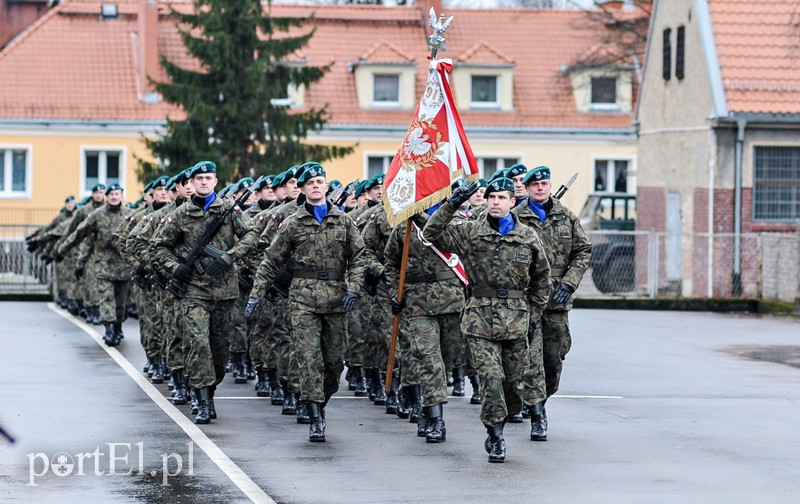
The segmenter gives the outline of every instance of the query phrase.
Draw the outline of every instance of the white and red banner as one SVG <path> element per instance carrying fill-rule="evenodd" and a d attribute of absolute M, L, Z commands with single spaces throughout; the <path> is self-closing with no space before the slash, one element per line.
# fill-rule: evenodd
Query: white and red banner
<path fill-rule="evenodd" d="M 465 173 L 470 180 L 479 178 L 477 162 L 470 147 L 454 102 L 449 78 L 452 60 L 431 60 L 427 84 L 408 131 L 387 172 L 385 181 L 384 204 L 388 221 L 394 226 L 415 214 L 432 206 L 451 194 L 450 184 Z"/>

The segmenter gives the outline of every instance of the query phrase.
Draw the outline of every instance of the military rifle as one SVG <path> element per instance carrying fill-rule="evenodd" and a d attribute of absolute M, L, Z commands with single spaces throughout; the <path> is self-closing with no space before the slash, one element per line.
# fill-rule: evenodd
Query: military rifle
<path fill-rule="evenodd" d="M 579 172 L 576 172 L 568 181 L 566 184 L 561 185 L 554 195 L 555 198 L 559 199 L 566 193 L 577 178 Z"/>
<path fill-rule="evenodd" d="M 360 179 L 356 179 L 355 181 L 351 182 L 346 186 L 338 193 L 336 198 L 331 198 L 331 201 L 334 206 L 339 207 L 345 203 L 349 197 L 353 195 L 357 186 L 360 182 Z"/>
<path fill-rule="evenodd" d="M 211 242 L 222 227 L 231 213 L 237 208 L 242 208 L 247 200 L 253 193 L 248 186 L 234 204 L 227 207 L 209 224 L 184 260 L 181 264 L 192 269 L 199 275 L 205 274 L 205 270 L 200 261 L 201 254 L 205 253 L 214 257 L 218 257 L 224 252 L 210 245 Z M 173 277 L 166 285 L 166 289 L 178 298 L 182 298 L 186 292 L 186 287 L 185 283 Z M 263 179 L 263 175 L 252 186 L 256 186 Z"/>

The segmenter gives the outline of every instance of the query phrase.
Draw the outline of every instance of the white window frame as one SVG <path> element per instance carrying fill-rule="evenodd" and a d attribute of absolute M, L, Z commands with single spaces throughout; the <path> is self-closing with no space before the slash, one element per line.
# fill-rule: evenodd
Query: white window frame
<path fill-rule="evenodd" d="M 616 192 L 611 190 L 595 191 L 596 183 L 596 174 L 595 169 L 597 161 L 607 161 L 608 165 L 606 169 L 606 175 L 608 181 L 609 175 L 614 174 L 616 170 L 616 161 L 626 161 L 628 164 L 626 182 L 627 180 L 627 186 L 625 194 L 636 195 L 636 172 L 635 157 L 629 156 L 610 155 L 608 156 L 593 156 L 591 164 L 591 193 L 606 194 L 611 194 Z"/>
<path fill-rule="evenodd" d="M 0 161 L 5 166 L 4 175 L 5 179 L 4 184 L 7 189 L 0 192 L 0 199 L 32 199 L 32 170 L 33 146 L 30 144 L 0 144 L 0 150 L 5 151 L 4 156 Z M 14 191 L 11 189 L 13 180 L 13 170 L 11 158 L 13 150 L 21 150 L 26 151 L 25 182 L 25 187 L 24 191 Z"/>
<path fill-rule="evenodd" d="M 370 100 L 372 106 L 379 108 L 383 107 L 392 108 L 396 108 L 400 107 L 403 100 L 403 77 L 401 72 L 394 73 L 390 72 L 381 71 L 379 72 L 375 72 L 371 74 L 372 86 Z M 397 78 L 397 101 L 375 101 L 376 79 L 379 76 L 393 76 Z"/>
<path fill-rule="evenodd" d="M 479 173 L 481 174 L 481 178 L 488 179 L 496 169 L 500 168 L 505 169 L 509 168 L 514 164 L 506 166 L 504 160 L 514 158 L 518 160 L 513 164 L 524 163 L 522 154 L 483 154 L 481 155 L 476 155 L 476 160 L 478 164 Z M 495 168 L 491 173 L 486 173 L 484 163 L 486 158 L 497 159 L 504 166 Z"/>
<path fill-rule="evenodd" d="M 97 152 L 103 154 L 111 152 L 118 152 L 120 156 L 120 172 L 119 183 L 125 191 L 127 188 L 127 146 L 102 145 L 89 145 L 80 147 L 80 169 L 79 192 L 83 197 L 91 194 L 90 189 L 85 189 L 86 183 L 86 154 Z M 106 156 L 101 156 L 98 165 L 98 179 L 100 183 L 107 185 L 106 160 Z"/>
<path fill-rule="evenodd" d="M 369 158 L 376 157 L 380 157 L 384 158 L 384 162 L 383 173 L 387 173 L 388 169 L 395 154 L 394 152 L 390 153 L 382 152 L 364 152 L 362 175 L 361 180 L 365 180 L 370 177 L 369 172 Z"/>
<path fill-rule="evenodd" d="M 469 77 L 470 79 L 469 95 L 470 99 L 470 109 L 499 109 L 501 105 L 501 74 L 492 74 L 470 73 Z M 479 102 L 473 101 L 473 95 L 472 91 L 473 81 L 474 77 L 484 77 L 489 78 L 494 77 L 495 81 L 495 85 L 496 97 L 495 101 L 491 102 L 486 101 L 486 102 L 481 101 Z"/>
<path fill-rule="evenodd" d="M 616 75 L 613 76 L 609 75 L 590 75 L 589 78 L 589 97 L 588 95 L 590 110 L 606 110 L 611 111 L 616 110 L 620 110 L 620 77 Z M 615 103 L 597 103 L 592 101 L 592 78 L 613 78 L 615 82 Z"/>

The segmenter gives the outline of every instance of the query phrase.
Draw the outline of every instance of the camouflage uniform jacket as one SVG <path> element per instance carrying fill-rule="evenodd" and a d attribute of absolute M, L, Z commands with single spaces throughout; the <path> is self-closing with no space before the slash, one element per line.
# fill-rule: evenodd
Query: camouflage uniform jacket
<path fill-rule="evenodd" d="M 449 202 L 445 202 L 428 221 L 423 231 L 425 238 L 442 249 L 459 254 L 464 264 L 471 287 L 472 297 L 467 299 L 461 327 L 466 336 L 497 340 L 506 340 L 527 337 L 529 320 L 538 320 L 550 295 L 550 270 L 542 244 L 533 229 L 520 223 L 515 215 L 516 227 L 503 236 L 487 222 L 488 213 L 478 220 L 449 223 L 456 210 Z M 476 291 L 485 289 L 524 291 L 524 296 L 520 298 L 510 296 L 506 298 L 475 296 Z"/>
<path fill-rule="evenodd" d="M 197 202 L 198 196 L 192 199 L 168 214 L 154 238 L 154 261 L 158 271 L 167 278 L 171 278 L 176 269 L 186 258 L 212 221 L 229 206 L 235 202 L 215 199 L 206 212 Z M 193 267 L 191 278 L 186 287 L 186 298 L 213 301 L 236 299 L 239 293 L 236 275 L 230 269 L 216 276 L 205 274 L 200 275 Z M 233 210 L 209 244 L 227 252 L 235 262 L 257 239 L 253 230 L 245 224 L 240 211 Z M 215 259 L 203 253 L 199 259 L 205 270 Z"/>
<path fill-rule="evenodd" d="M 377 204 L 369 216 L 361 233 L 366 247 L 365 251 L 368 271 L 377 276 L 384 272 L 384 263 L 385 265 L 384 251 L 390 235 L 392 232 L 392 228 L 389 224 L 386 216 L 385 207 L 381 204 Z"/>
<path fill-rule="evenodd" d="M 451 269 L 428 247 L 422 244 L 416 231 L 412 225 L 403 298 L 406 306 L 403 317 L 428 316 L 461 312 L 464 305 L 464 286 L 455 276 Z M 392 231 L 385 248 L 386 272 L 388 283 L 393 286 L 398 286 L 404 242 L 405 225 L 398 225 Z M 426 214 L 414 218 L 421 230 L 428 218 Z"/>
<path fill-rule="evenodd" d="M 262 299 L 284 265 L 293 275 L 290 291 L 290 301 L 302 304 L 318 313 L 343 313 L 343 296 L 347 290 L 363 294 L 363 280 L 365 264 L 363 239 L 352 224 L 351 217 L 329 204 L 328 212 L 320 224 L 305 204 L 281 224 L 257 271 L 251 297 Z M 306 278 L 299 276 L 301 272 L 308 275 L 326 273 L 330 279 Z"/>
<path fill-rule="evenodd" d="M 380 204 L 376 204 L 370 205 L 369 202 L 362 205 L 364 206 L 358 208 L 349 214 L 353 220 L 354 224 L 359 231 L 359 232 L 363 234 L 363 230 L 366 225 L 369 221 L 369 218 L 372 213 L 378 209 Z"/>
<path fill-rule="evenodd" d="M 105 204 L 104 200 L 98 203 L 91 199 L 88 204 L 82 206 L 73 212 L 73 218 L 65 235 L 66 238 L 73 233 L 77 228 L 91 213 Z"/>
<path fill-rule="evenodd" d="M 106 280 L 119 281 L 130 280 L 130 267 L 123 258 L 113 239 L 114 232 L 124 223 L 125 217 L 132 211 L 122 205 L 113 207 L 107 203 L 90 214 L 60 246 L 58 252 L 63 256 L 73 247 L 85 239 L 90 245 L 90 254 L 95 262 L 96 274 L 97 278 Z"/>
<path fill-rule="evenodd" d="M 142 264 L 149 270 L 153 269 L 151 265 L 153 257 L 150 253 L 151 241 L 157 228 L 159 222 L 163 221 L 168 211 L 177 208 L 176 204 L 172 202 L 158 209 L 153 207 L 141 217 L 138 223 L 130 230 L 125 241 L 126 248 L 130 263 L 136 271 Z"/>
<path fill-rule="evenodd" d="M 580 283 L 589 265 L 592 246 L 581 225 L 578 217 L 564 206 L 555 198 L 551 197 L 545 208 L 549 207 L 544 223 L 533 213 L 527 201 L 512 210 L 522 222 L 536 230 L 544 246 L 551 269 L 551 277 L 554 287 L 561 281 L 576 289 Z M 571 296 L 567 303 L 559 304 L 550 299 L 547 306 L 547 310 L 571 310 L 573 303 Z"/>

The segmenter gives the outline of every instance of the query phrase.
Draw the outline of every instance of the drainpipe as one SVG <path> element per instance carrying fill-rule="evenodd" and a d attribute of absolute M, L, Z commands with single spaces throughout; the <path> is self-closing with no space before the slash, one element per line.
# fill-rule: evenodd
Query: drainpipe
<path fill-rule="evenodd" d="M 737 119 L 737 134 L 735 148 L 734 202 L 734 256 L 732 282 L 732 296 L 741 296 L 742 292 L 741 275 L 741 243 L 742 221 L 742 177 L 743 149 L 746 123 L 746 119 Z"/>
<path fill-rule="evenodd" d="M 714 196 L 715 172 L 717 141 L 714 128 L 710 128 L 708 134 L 708 146 L 709 150 L 708 161 L 708 232 L 707 259 L 707 298 L 713 298 L 713 292 L 714 228 Z"/>

